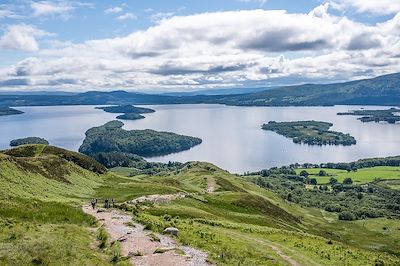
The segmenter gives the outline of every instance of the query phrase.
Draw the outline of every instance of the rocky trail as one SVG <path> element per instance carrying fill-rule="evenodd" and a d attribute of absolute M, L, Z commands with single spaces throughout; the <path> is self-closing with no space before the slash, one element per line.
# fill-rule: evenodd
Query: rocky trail
<path fill-rule="evenodd" d="M 108 232 L 111 242 L 119 241 L 121 245 L 121 252 L 123 256 L 128 256 L 132 263 L 136 266 L 200 266 L 211 265 L 207 260 L 207 254 L 199 250 L 190 247 L 178 245 L 173 238 L 158 234 L 145 230 L 143 225 L 134 222 L 131 215 L 118 210 L 112 209 L 98 211 L 98 209 L 94 209 L 90 206 L 83 206 L 83 211 L 95 217 Z"/>

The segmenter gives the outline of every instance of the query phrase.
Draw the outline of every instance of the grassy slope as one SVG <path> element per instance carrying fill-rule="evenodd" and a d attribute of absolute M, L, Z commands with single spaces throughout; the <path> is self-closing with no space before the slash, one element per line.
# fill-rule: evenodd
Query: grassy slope
<path fill-rule="evenodd" d="M 295 169 L 298 174 L 303 170 L 306 170 L 312 177 L 317 179 L 318 184 L 327 184 L 332 176 L 341 182 L 346 178 L 351 178 L 354 183 L 362 184 L 374 181 L 375 179 L 388 180 L 396 180 L 400 179 L 400 167 L 380 166 L 382 167 L 362 168 L 355 172 L 347 172 L 346 170 L 319 168 L 299 169 Z M 318 176 L 319 170 L 325 170 L 329 176 Z"/>
<path fill-rule="evenodd" d="M 60 150 L 54 151 L 42 145 L 33 145 L 28 152 L 25 148 L 6 154 L 0 154 L 1 185 L 0 204 L 7 207 L 0 210 L 0 264 L 28 264 L 39 263 L 53 265 L 57 262 L 72 265 L 106 265 L 110 259 L 89 244 L 93 239 L 89 229 L 94 220 L 74 205 L 82 200 L 95 196 L 101 199 L 114 197 L 119 203 L 142 195 L 174 193 L 180 191 L 198 194 L 163 205 L 142 206 L 135 210 L 139 220 L 153 230 L 160 231 L 167 226 L 175 226 L 180 229 L 179 242 L 199 247 L 210 253 L 211 260 L 223 265 L 284 265 L 288 264 L 272 249 L 279 249 L 303 265 L 336 265 L 340 262 L 346 265 L 373 265 L 381 261 L 388 265 L 398 265 L 400 261 L 398 255 L 392 255 L 400 249 L 398 225 L 393 221 L 382 219 L 348 222 L 337 221 L 332 214 L 319 210 L 301 208 L 294 204 L 290 204 L 268 191 L 207 163 L 189 163 L 181 170 L 159 176 L 142 176 L 127 177 L 129 169 L 117 169 L 116 173 L 97 174 L 90 170 L 99 169 L 89 161 L 76 162 Z M 201 194 L 210 184 L 217 190 L 211 194 Z"/>
<path fill-rule="evenodd" d="M 336 216 L 324 211 L 300 207 L 286 202 L 270 192 L 207 163 L 189 163 L 182 170 L 162 176 L 139 176 L 131 178 L 121 178 L 131 189 L 123 192 L 122 198 L 128 198 L 132 195 L 148 194 L 147 190 L 143 189 L 143 184 L 150 182 L 164 186 L 165 191 L 174 188 L 181 191 L 194 192 L 204 190 L 209 183 L 215 182 L 216 193 L 208 194 L 199 194 L 162 205 L 151 205 L 135 209 L 139 220 L 152 230 L 161 231 L 168 226 L 174 226 L 180 229 L 179 241 L 185 244 L 196 246 L 208 252 L 212 261 L 224 265 L 235 265 L 239 263 L 246 265 L 284 265 L 288 264 L 271 248 L 278 248 L 304 265 L 336 265 L 341 262 L 347 265 L 374 265 L 381 261 L 388 265 L 400 264 L 400 258 L 391 254 L 400 248 L 400 227 L 393 221 L 385 219 L 366 220 L 362 222 L 348 222 L 338 221 Z M 118 189 L 114 191 L 110 186 L 107 190 L 110 194 L 122 192 Z M 118 173 L 129 174 L 128 169 L 117 169 Z M 106 191 L 105 186 L 99 191 Z"/>
<path fill-rule="evenodd" d="M 101 185 L 106 174 L 101 175 L 90 170 L 95 165 L 90 159 L 83 157 L 81 162 L 72 162 L 81 155 L 44 145 L 27 145 L 16 149 L 0 153 L 0 203 L 1 207 L 0 212 L 0 265 L 109 265 L 108 257 L 98 250 L 91 247 L 94 240 L 94 236 L 90 228 L 95 224 L 95 220 L 82 212 L 79 206 L 74 206 L 84 198 L 90 198 L 94 193 L 94 189 Z M 86 169 L 81 167 L 77 164 L 86 165 Z"/>

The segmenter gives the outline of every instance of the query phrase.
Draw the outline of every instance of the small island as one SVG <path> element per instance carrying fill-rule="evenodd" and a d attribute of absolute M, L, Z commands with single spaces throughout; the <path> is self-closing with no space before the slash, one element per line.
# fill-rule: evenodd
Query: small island
<path fill-rule="evenodd" d="M 144 130 L 126 130 L 122 129 L 124 123 L 115 120 L 98 127 L 91 128 L 86 132 L 86 136 L 79 150 L 82 153 L 96 158 L 96 153 L 109 153 L 116 152 L 141 156 L 146 157 L 165 155 L 190 149 L 194 146 L 198 145 L 203 141 L 199 138 L 181 135 L 169 132 L 161 132 L 148 129 Z"/>
<path fill-rule="evenodd" d="M 142 119 L 146 118 L 142 115 L 137 113 L 125 113 L 125 114 L 117 116 L 116 118 L 118 119 L 125 120 L 135 120 Z"/>
<path fill-rule="evenodd" d="M 146 118 L 141 114 L 149 113 L 153 113 L 156 111 L 155 110 L 148 108 L 138 107 L 131 105 L 119 105 L 117 106 L 96 107 L 96 109 L 100 109 L 106 111 L 104 112 L 113 113 L 123 113 L 123 115 L 120 115 L 116 117 L 117 119 L 126 120 L 134 120 Z"/>
<path fill-rule="evenodd" d="M 0 116 L 13 115 L 23 114 L 24 112 L 8 107 L 0 107 Z"/>
<path fill-rule="evenodd" d="M 25 138 L 15 139 L 10 142 L 10 146 L 13 147 L 30 144 L 43 144 L 48 145 L 49 143 L 46 139 L 38 137 L 29 137 Z"/>
<path fill-rule="evenodd" d="M 314 121 L 306 121 L 284 122 L 280 122 L 270 121 L 269 123 L 262 126 L 262 129 L 267 130 L 273 131 L 288 138 L 292 138 L 294 143 L 300 144 L 317 145 L 341 145 L 348 146 L 356 144 L 356 140 L 353 136 L 339 132 L 331 131 L 328 129 L 334 125 L 328 122 Z"/>
<path fill-rule="evenodd" d="M 341 112 L 336 114 L 339 115 L 346 115 L 361 116 L 361 117 L 357 119 L 363 122 L 386 122 L 390 124 L 395 124 L 395 123 L 400 121 L 400 117 L 399 115 L 395 115 L 395 113 L 400 113 L 400 109 L 394 108 L 389 108 L 391 109 L 381 110 L 355 110 L 348 112 Z"/>

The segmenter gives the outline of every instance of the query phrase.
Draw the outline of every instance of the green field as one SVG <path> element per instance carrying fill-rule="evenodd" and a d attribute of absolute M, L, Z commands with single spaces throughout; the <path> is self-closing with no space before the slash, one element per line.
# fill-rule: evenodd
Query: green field
<path fill-rule="evenodd" d="M 358 184 L 362 184 L 374 181 L 378 179 L 383 180 L 400 180 L 400 167 L 380 166 L 379 167 L 365 168 L 360 169 L 355 172 L 349 172 L 345 170 L 332 169 L 320 168 L 304 168 L 296 169 L 296 173 L 299 174 L 303 170 L 307 171 L 312 177 L 317 179 L 318 184 L 328 184 L 331 177 L 336 178 L 339 182 L 343 182 L 344 178 L 352 178 L 353 182 Z M 319 170 L 324 170 L 329 176 L 318 176 Z"/>

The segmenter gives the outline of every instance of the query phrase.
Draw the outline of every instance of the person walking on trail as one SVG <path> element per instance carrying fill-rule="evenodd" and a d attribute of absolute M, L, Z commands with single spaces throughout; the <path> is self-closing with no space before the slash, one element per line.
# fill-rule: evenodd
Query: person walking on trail
<path fill-rule="evenodd" d="M 112 199 L 112 206 L 114 209 L 115 206 L 115 202 L 113 197 Z"/>
<path fill-rule="evenodd" d="M 91 202 L 91 205 L 93 209 L 95 209 L 97 201 L 97 200 L 93 198 Z"/>
<path fill-rule="evenodd" d="M 105 209 L 109 208 L 109 201 L 110 200 L 106 199 L 104 204 L 104 208 L 107 208 Z"/>

